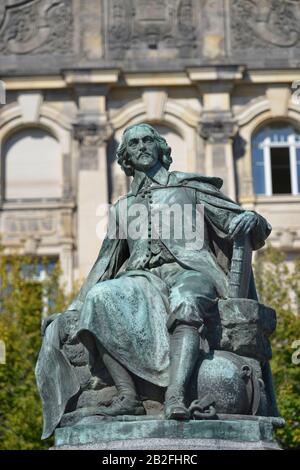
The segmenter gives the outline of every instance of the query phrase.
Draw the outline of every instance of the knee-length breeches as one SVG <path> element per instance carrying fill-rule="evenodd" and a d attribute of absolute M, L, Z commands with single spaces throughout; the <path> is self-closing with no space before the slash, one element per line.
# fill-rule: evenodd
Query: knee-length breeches
<path fill-rule="evenodd" d="M 209 315 L 209 310 L 217 303 L 217 292 L 215 286 L 212 282 L 212 278 L 204 273 L 192 270 L 188 270 L 176 263 L 168 263 L 160 267 L 151 269 L 151 273 L 156 275 L 166 283 L 168 289 L 169 307 L 169 316 L 167 324 L 169 330 L 173 329 L 176 323 L 181 323 L 192 324 L 199 327 L 203 322 L 206 315 Z"/>
<path fill-rule="evenodd" d="M 169 352 L 169 343 L 170 333 L 178 323 L 190 324 L 197 327 L 202 325 L 205 315 L 209 314 L 209 310 L 217 301 L 217 292 L 211 277 L 199 272 L 186 269 L 175 263 L 168 263 L 154 269 L 123 272 L 114 279 L 100 282 L 91 289 L 86 298 L 81 312 L 78 332 L 80 340 L 87 346 L 86 338 L 91 335 L 114 357 L 128 368 L 133 373 L 160 386 L 167 386 L 168 382 Z"/>

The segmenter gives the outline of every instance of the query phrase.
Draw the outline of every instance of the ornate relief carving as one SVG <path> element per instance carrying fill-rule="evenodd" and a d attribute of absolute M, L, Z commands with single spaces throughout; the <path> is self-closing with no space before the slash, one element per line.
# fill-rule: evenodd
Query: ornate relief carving
<path fill-rule="evenodd" d="M 174 49 L 177 56 L 189 57 L 193 57 L 200 45 L 199 22 L 200 22 L 198 17 L 200 9 L 197 1 L 193 0 L 106 0 L 107 19 L 105 23 L 106 29 L 107 55 L 114 58 L 135 57 L 136 51 L 142 51 L 146 49 L 155 50 Z"/>
<path fill-rule="evenodd" d="M 285 249 L 292 248 L 295 240 L 298 238 L 297 235 L 297 230 L 292 230 L 288 228 L 288 229 L 285 228 L 284 230 L 275 232 L 275 234 L 274 234 L 279 242 L 282 249 Z"/>
<path fill-rule="evenodd" d="M 96 123 L 90 122 L 81 122 L 74 124 L 74 138 L 79 141 L 80 147 L 80 169 L 94 170 L 98 168 L 98 149 L 102 144 L 108 140 L 111 135 L 111 128 L 108 124 L 102 125 Z"/>
<path fill-rule="evenodd" d="M 249 49 L 249 44 L 253 48 L 292 47 L 300 40 L 300 5 L 298 0 L 233 0 L 231 4 L 232 5 L 231 18 L 231 29 L 233 37 L 233 47 Z"/>
<path fill-rule="evenodd" d="M 15 214 L 11 215 L 6 215 L 3 222 L 4 229 L 3 232 L 5 236 L 4 240 L 8 241 L 9 240 L 22 237 L 39 236 L 47 236 L 55 234 L 57 229 L 57 218 L 53 214 L 47 213 L 38 213 L 40 214 L 24 212 L 24 215 Z"/>
<path fill-rule="evenodd" d="M 231 138 L 233 138 L 236 131 L 236 126 L 230 114 L 226 114 L 218 113 L 215 115 L 210 113 L 208 114 L 203 114 L 201 122 L 199 128 L 199 134 L 206 140 L 210 142 L 219 143 L 225 143 Z"/>
<path fill-rule="evenodd" d="M 50 53 L 55 54 L 63 54 L 72 52 L 73 21 L 72 16 L 72 0 L 33 0 L 21 1 L 2 0 L 0 12 L 0 54 Z"/>
<path fill-rule="evenodd" d="M 36 254 L 40 241 L 40 239 L 38 238 L 29 236 L 29 238 L 27 238 L 20 240 L 24 243 L 24 247 L 23 249 L 25 254 Z"/>
<path fill-rule="evenodd" d="M 193 6 L 193 2 L 190 0 L 180 0 L 178 7 L 178 11 L 177 15 L 178 19 L 178 30 L 179 36 L 177 41 L 177 45 L 180 49 L 182 57 L 189 57 L 189 48 L 197 48 L 197 30 L 195 21 L 196 19 L 195 12 Z"/>

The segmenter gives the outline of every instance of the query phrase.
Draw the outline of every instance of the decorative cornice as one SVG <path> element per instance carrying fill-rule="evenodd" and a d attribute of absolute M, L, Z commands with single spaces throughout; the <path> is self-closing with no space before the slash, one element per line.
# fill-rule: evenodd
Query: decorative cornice
<path fill-rule="evenodd" d="M 119 69 L 103 69 L 99 70 L 95 69 L 88 69 L 86 70 L 67 70 L 63 71 L 64 78 L 67 85 L 95 84 L 112 84 L 118 82 L 120 71 Z"/>
<path fill-rule="evenodd" d="M 295 80 L 299 79 L 300 73 L 300 68 L 291 68 L 285 69 L 281 68 L 275 69 L 253 69 L 249 68 L 247 71 L 247 77 L 245 78 L 245 82 L 258 83 L 264 83 L 268 84 L 273 83 L 290 83 Z"/>
<path fill-rule="evenodd" d="M 241 65 L 234 65 L 224 66 L 220 66 L 204 67 L 190 67 L 186 69 L 189 79 L 193 82 L 220 81 L 239 81 L 243 79 L 244 74 L 245 70 L 245 66 Z"/>
<path fill-rule="evenodd" d="M 213 113 L 203 113 L 199 126 L 199 134 L 206 140 L 212 143 L 226 143 L 229 139 L 233 138 L 236 132 L 236 124 L 232 117 L 230 113 Z"/>
<path fill-rule="evenodd" d="M 136 73 L 124 73 L 124 80 L 127 86 L 132 86 L 136 87 L 167 86 L 178 86 L 191 85 L 191 81 L 185 72 L 180 72 L 156 72 L 148 73 L 150 72 Z"/>
<path fill-rule="evenodd" d="M 94 122 L 79 122 L 73 124 L 74 133 L 74 137 L 81 145 L 85 147 L 94 146 L 100 146 L 109 139 L 112 133 L 112 129 L 109 123 L 104 125 Z"/>
<path fill-rule="evenodd" d="M 73 127 L 74 131 L 74 138 L 79 142 L 80 146 L 80 170 L 96 170 L 98 167 L 98 148 L 104 144 L 110 137 L 112 133 L 112 129 L 111 125 L 107 123 L 103 124 L 98 123 L 93 121 L 87 122 L 80 122 L 74 123 Z"/>

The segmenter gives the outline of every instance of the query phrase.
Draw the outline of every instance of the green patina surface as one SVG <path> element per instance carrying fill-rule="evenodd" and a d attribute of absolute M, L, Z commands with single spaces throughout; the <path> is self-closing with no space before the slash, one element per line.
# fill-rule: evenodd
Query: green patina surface
<path fill-rule="evenodd" d="M 273 421 L 228 419 L 193 421 L 193 417 L 202 418 L 205 410 L 213 410 L 214 414 L 278 416 L 269 363 L 271 352 L 268 337 L 275 330 L 276 316 L 274 311 L 258 302 L 251 267 L 251 252 L 263 246 L 272 229 L 265 219 L 254 211 L 247 211 L 220 191 L 222 180 L 202 175 L 169 171 L 171 150 L 166 141 L 155 129 L 145 123 L 126 128 L 117 152 L 117 161 L 128 176 L 133 176 L 130 192 L 114 204 L 109 222 L 108 232 L 95 263 L 77 297 L 63 314 L 51 319 L 45 328 L 44 338 L 36 369 L 37 381 L 43 404 L 44 420 L 43 438 L 50 436 L 56 428 L 56 446 L 120 440 L 161 438 L 176 439 L 223 439 L 235 441 L 272 441 Z M 164 419 L 114 420 L 115 417 L 147 414 L 143 403 L 147 399 L 163 403 Z M 106 400 L 99 396 L 92 403 L 79 401 L 84 392 L 102 390 L 113 385 L 119 394 Z M 132 215 L 137 211 L 144 216 L 134 223 L 139 229 L 132 232 Z M 79 426 L 74 418 L 71 426 L 72 413 L 96 419 L 82 419 Z M 154 386 L 165 395 L 158 398 L 151 395 Z M 175 205 L 177 209 L 173 224 L 168 214 Z M 187 229 L 198 236 L 191 242 Z M 179 235 L 175 229 L 181 225 L 185 228 Z M 110 421 L 98 420 L 99 416 L 110 417 Z M 183 213 L 188 206 L 191 211 Z M 159 212 L 165 206 L 166 212 Z"/>
<path fill-rule="evenodd" d="M 56 447 L 67 445 L 80 445 L 99 442 L 106 442 L 120 440 L 156 438 L 181 439 L 223 439 L 241 442 L 273 441 L 273 430 L 275 426 L 270 418 L 260 418 L 256 420 L 219 420 L 189 421 L 183 422 L 160 420 L 149 420 L 128 422 L 114 421 L 103 421 L 103 423 L 78 425 L 57 429 L 55 433 L 55 443 Z"/>

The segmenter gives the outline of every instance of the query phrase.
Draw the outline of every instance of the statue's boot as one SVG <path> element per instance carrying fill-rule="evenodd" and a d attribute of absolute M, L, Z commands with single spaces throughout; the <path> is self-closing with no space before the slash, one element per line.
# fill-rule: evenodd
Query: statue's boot
<path fill-rule="evenodd" d="M 199 333 L 197 328 L 193 326 L 184 324 L 179 324 L 175 329 L 170 340 L 170 381 L 165 395 L 164 412 L 166 419 L 186 420 L 190 418 L 190 414 L 185 404 L 185 393 L 188 382 L 191 376 L 198 358 L 199 358 Z"/>
<path fill-rule="evenodd" d="M 102 359 L 116 386 L 118 393 L 113 399 L 104 406 L 97 407 L 97 415 L 108 416 L 133 415 L 144 415 L 146 412 L 142 402 L 139 398 L 132 378 L 127 370 L 117 361 L 105 351 L 102 355 Z"/>

